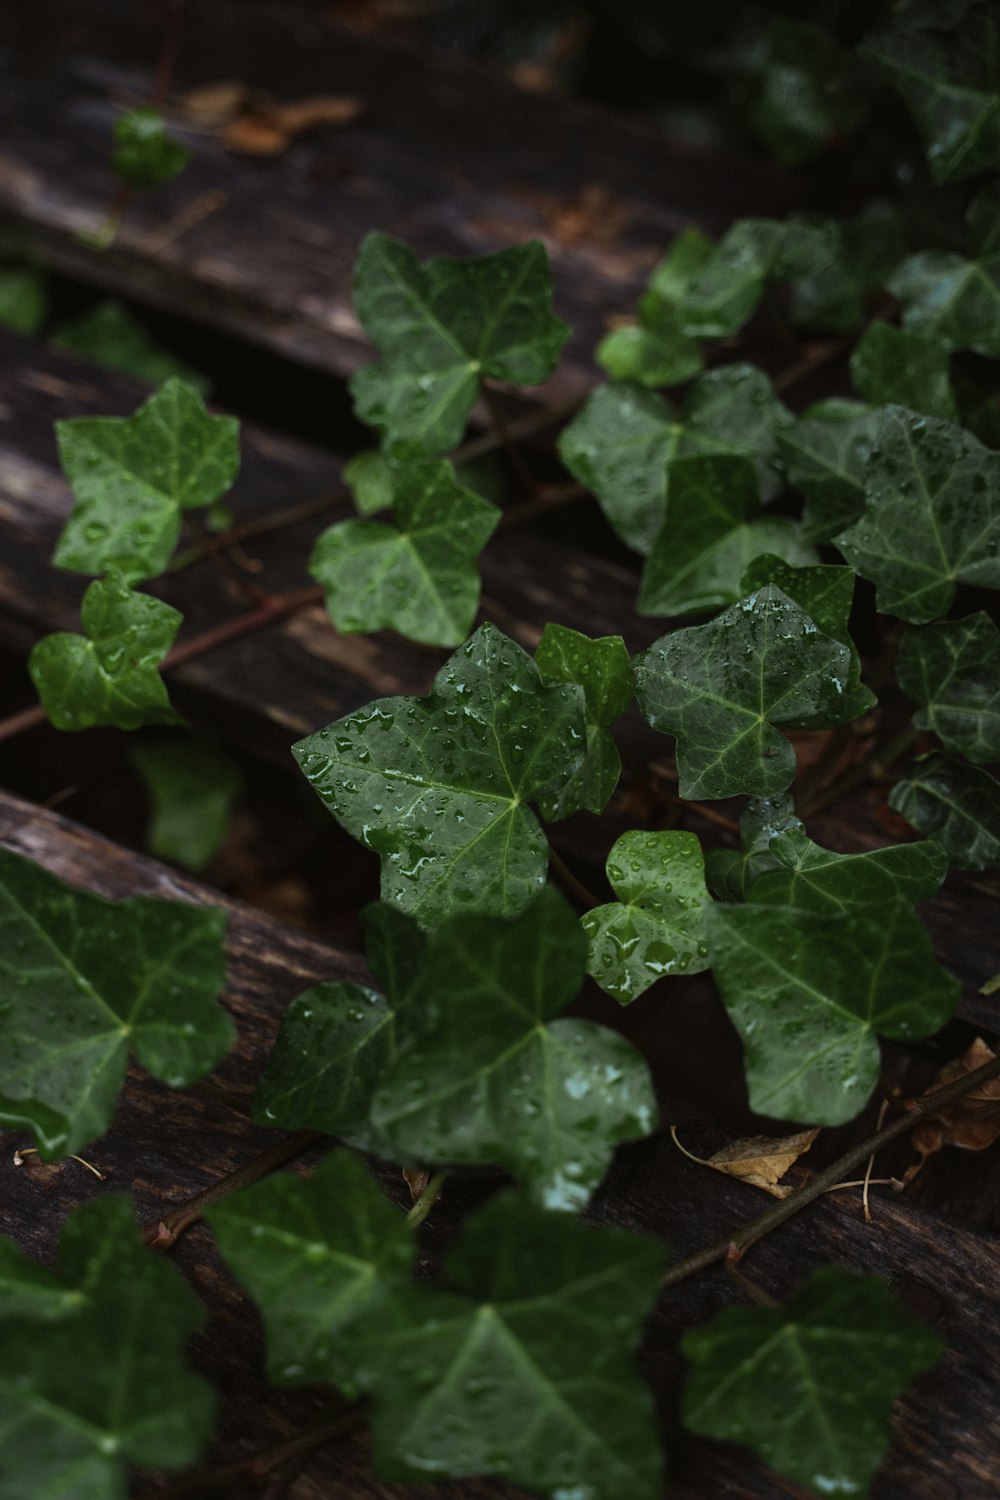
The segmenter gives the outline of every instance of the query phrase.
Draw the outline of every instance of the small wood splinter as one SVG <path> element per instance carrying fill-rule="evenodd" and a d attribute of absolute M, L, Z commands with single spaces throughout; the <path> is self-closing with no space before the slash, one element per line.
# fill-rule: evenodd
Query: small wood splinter
<path fill-rule="evenodd" d="M 77 1155 L 70 1153 L 69 1158 L 85 1168 L 101 1181 L 107 1180 L 106 1175 L 88 1161 Z M 13 1164 L 18 1167 L 24 1164 L 24 1158 L 30 1155 L 37 1154 L 37 1148 L 22 1148 L 14 1152 L 13 1159 Z"/>

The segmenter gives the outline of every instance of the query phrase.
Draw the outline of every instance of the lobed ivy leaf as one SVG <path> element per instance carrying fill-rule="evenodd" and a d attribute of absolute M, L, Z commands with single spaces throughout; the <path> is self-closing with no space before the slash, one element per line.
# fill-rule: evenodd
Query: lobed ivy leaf
<path fill-rule="evenodd" d="M 877 1081 L 880 1064 L 876 1035 L 911 1041 L 937 1032 L 953 1013 L 959 993 L 958 981 L 936 964 L 928 935 L 905 900 L 889 900 L 833 911 L 836 896 L 821 896 L 813 908 L 784 904 L 788 891 L 782 889 L 780 904 L 756 901 L 756 885 L 778 878 L 765 873 L 753 884 L 751 904 L 715 904 L 705 913 L 712 966 L 725 1007 L 744 1044 L 744 1065 L 752 1110 L 781 1118 L 825 1125 L 841 1124 L 860 1112 Z"/>
<path fill-rule="evenodd" d="M 0 1124 L 33 1130 L 39 1148 L 47 1159 L 77 1151 L 107 1130 L 132 1047 L 145 1070 L 172 1087 L 184 1087 L 208 1073 L 232 1045 L 235 1030 L 227 1013 L 212 1003 L 224 985 L 224 912 L 142 896 L 115 902 L 72 888 L 28 860 L 0 849 L 0 1010 L 4 1043 L 0 1063 Z"/>
<path fill-rule="evenodd" d="M 351 490 L 356 510 L 364 518 L 390 508 L 393 503 L 395 468 L 380 450 L 368 449 L 358 453 L 343 467 L 342 478 Z"/>
<path fill-rule="evenodd" d="M 768 797 L 789 787 L 796 771 L 793 747 L 774 726 L 828 713 L 836 717 L 850 672 L 850 650 L 818 630 L 808 614 L 772 584 L 735 604 L 707 625 L 682 629 L 662 637 L 636 659 L 636 692 L 642 712 L 655 730 L 676 735 L 680 796 L 691 799 L 724 797 L 742 793 Z"/>
<path fill-rule="evenodd" d="M 736 222 L 727 232 L 710 257 L 686 287 L 677 304 L 681 330 L 693 337 L 723 338 L 737 332 L 748 322 L 769 280 L 794 280 L 816 274 L 831 260 L 835 246 L 829 228 L 799 220 L 744 219 Z"/>
<path fill-rule="evenodd" d="M 0 1284 L 0 1494 L 7 1500 L 62 1500 L 126 1500 L 125 1464 L 171 1469 L 194 1462 L 212 1432 L 214 1395 L 204 1380 L 184 1365 L 184 1344 L 204 1320 L 199 1303 L 175 1268 L 143 1246 L 126 1198 L 105 1196 L 78 1209 L 62 1228 L 59 1251 L 61 1276 L 48 1276 L 46 1294 L 37 1299 L 39 1268 L 11 1246 L 4 1255 L 9 1279 Z"/>
<path fill-rule="evenodd" d="M 573 682 L 583 687 L 586 717 L 586 749 L 583 762 L 562 787 L 539 798 L 539 808 L 546 821 L 557 821 L 585 808 L 600 815 L 618 785 L 622 762 L 608 726 L 624 712 L 633 697 L 632 667 L 623 639 L 619 636 L 593 638 L 552 622 L 545 626 L 534 657 L 544 683 Z"/>
<path fill-rule="evenodd" d="M 76 318 L 57 326 L 52 333 L 52 342 L 77 353 L 101 367 L 117 371 L 150 385 L 159 385 L 173 377 L 182 378 L 189 388 L 204 396 L 210 391 L 210 380 L 158 343 L 123 302 L 107 298 Z"/>
<path fill-rule="evenodd" d="M 711 889 L 725 902 L 743 901 L 747 898 L 752 880 L 763 871 L 779 867 L 779 861 L 769 852 L 773 840 L 790 829 L 802 830 L 804 826 L 794 811 L 794 800 L 790 792 L 782 792 L 772 797 L 751 797 L 741 815 L 739 824 L 741 840 L 741 849 L 715 848 L 705 851 L 706 878 Z"/>
<path fill-rule="evenodd" d="M 438 255 L 421 265 L 407 245 L 387 235 L 373 232 L 365 238 L 354 269 L 354 297 L 359 317 L 382 359 L 359 372 L 350 383 L 360 419 L 382 431 L 384 448 L 399 456 L 434 455 L 457 445 L 484 377 L 533 386 L 551 376 L 570 330 L 551 311 L 552 288 L 547 252 L 538 240 L 466 261 Z"/>
<path fill-rule="evenodd" d="M 804 495 L 802 523 L 803 538 L 811 542 L 832 540 L 863 513 L 864 505 L 864 469 L 880 428 L 882 413 L 855 401 L 833 399 L 818 403 L 777 434 L 778 447 L 785 462 L 789 483 Z"/>
<path fill-rule="evenodd" d="M 885 285 L 903 304 L 903 327 L 943 340 L 951 349 L 970 350 L 994 357 L 1000 355 L 1000 233 L 997 229 L 1000 188 L 993 183 L 975 197 L 966 212 L 963 237 L 966 253 L 951 249 L 928 249 L 903 259 Z"/>
<path fill-rule="evenodd" d="M 947 343 L 943 340 L 877 321 L 872 323 L 854 349 L 850 363 L 851 378 L 860 395 L 873 405 L 892 403 L 949 421 L 956 421 L 958 414 L 949 374 L 950 352 Z"/>
<path fill-rule="evenodd" d="M 387 1310 L 394 1284 L 409 1275 L 415 1246 L 404 1214 L 387 1201 L 365 1166 L 341 1150 L 325 1160 L 308 1180 L 287 1172 L 256 1184 L 215 1205 L 206 1215 L 224 1258 L 260 1308 L 264 1323 L 269 1381 L 276 1384 L 329 1382 L 356 1395 L 354 1376 L 359 1341 L 364 1343 L 367 1325 L 377 1322 Z"/>
<path fill-rule="evenodd" d="M 545 686 L 535 665 L 522 649 L 491 624 L 484 625 L 440 668 L 429 698 L 381 698 L 295 745 L 293 752 L 301 768 L 328 808 L 351 834 L 382 857 L 382 895 L 432 927 L 456 910 L 516 913 L 545 882 L 548 857 L 546 837 L 526 803 L 565 784 L 581 764 L 587 743 L 583 691 L 575 685 Z"/>
<path fill-rule="evenodd" d="M 371 519 L 341 521 L 326 529 L 316 541 L 310 560 L 310 574 L 326 588 L 326 606 L 335 627 L 343 633 L 393 628 L 413 640 L 429 645 L 454 646 L 465 640 L 478 608 L 480 582 L 475 560 L 501 519 L 499 510 L 457 482 L 451 463 L 444 460 L 416 462 L 393 468 L 389 477 L 394 525 Z"/>
<path fill-rule="evenodd" d="M 885 410 L 877 439 L 864 469 L 866 508 L 860 519 L 837 536 L 837 546 L 854 569 L 876 584 L 879 609 L 914 623 L 930 621 L 950 608 L 957 581 L 1000 589 L 1000 458 L 971 435 L 953 425 L 890 405 Z"/>
<path fill-rule="evenodd" d="M 850 855 L 827 850 L 810 840 L 801 824 L 775 830 L 766 843 L 767 868 L 759 868 L 751 877 L 749 896 L 753 902 L 788 906 L 830 914 L 894 901 L 910 906 L 935 894 L 947 874 L 948 863 L 942 848 L 932 841 L 888 846 Z"/>
<path fill-rule="evenodd" d="M 780 20 L 770 22 L 764 44 L 765 56 L 749 117 L 755 131 L 773 156 L 786 166 L 796 166 L 814 159 L 837 140 L 851 134 L 866 119 L 867 107 L 863 75 L 851 53 L 839 45 L 830 32 L 809 23 Z"/>
<path fill-rule="evenodd" d="M 188 736 L 134 746 L 128 758 L 145 785 L 151 807 L 145 842 L 147 850 L 159 859 L 168 860 L 196 873 L 206 868 L 218 852 L 229 830 L 232 805 L 244 782 L 237 762 L 222 746 Z"/>
<path fill-rule="evenodd" d="M 595 1227 L 561 1215 L 546 1214 L 509 1192 L 500 1194 L 469 1220 L 446 1258 L 446 1289 L 418 1284 L 399 1292 L 394 1308 L 370 1327 L 362 1379 L 374 1392 L 373 1438 L 377 1471 L 388 1480 L 416 1481 L 490 1473 L 557 1500 L 577 1495 L 592 1500 L 658 1500 L 662 1492 L 662 1464 L 651 1398 L 630 1357 L 663 1274 L 663 1246 L 617 1228 Z"/>
<path fill-rule="evenodd" d="M 171 379 L 130 418 L 76 418 L 56 423 L 61 464 L 74 492 L 76 502 L 53 555 L 57 566 L 90 574 L 117 568 L 129 582 L 156 575 L 164 570 L 178 540 L 181 510 L 212 505 L 233 483 L 238 469 L 238 422 L 235 418 L 210 416 L 196 392 L 179 379 Z"/>
<path fill-rule="evenodd" d="M 80 609 L 84 635 L 64 631 L 45 636 L 31 649 L 28 669 L 48 719 L 60 730 L 75 731 L 106 724 L 130 731 L 146 724 L 182 722 L 170 704 L 166 687 L 157 669 L 173 643 L 184 616 L 163 601 L 133 591 L 117 573 L 94 581 L 87 589 Z"/>
<path fill-rule="evenodd" d="M 907 631 L 900 644 L 895 666 L 897 679 L 905 694 L 924 706 L 914 717 L 915 727 L 934 730 L 948 750 L 956 751 L 978 763 L 1000 760 L 1000 632 L 984 611 L 960 620 L 942 621 Z"/>
<path fill-rule="evenodd" d="M 877 199 L 867 204 L 857 216 L 827 221 L 824 226 L 830 239 L 831 257 L 819 268 L 795 281 L 792 288 L 791 315 L 796 326 L 841 333 L 852 330 L 865 315 L 870 294 L 884 287 L 887 279 L 904 255 L 906 246 L 902 219 L 897 204 Z"/>
<path fill-rule="evenodd" d="M 711 900 L 705 885 L 704 862 L 698 837 L 687 832 L 630 830 L 620 836 L 609 853 L 606 866 L 608 878 L 619 900 L 587 912 L 581 920 L 590 943 L 588 971 L 604 990 L 623 1005 L 633 1001 L 663 975 L 696 973 L 708 967 L 708 952 L 704 930 L 704 910 Z"/>
<path fill-rule="evenodd" d="M 665 256 L 653 271 L 647 290 L 639 301 L 636 322 L 614 330 L 603 338 L 595 354 L 596 361 L 613 380 L 631 380 L 643 386 L 668 386 L 691 378 L 699 373 L 704 363 L 699 344 L 679 329 L 678 304 L 692 279 L 713 254 L 713 242 L 693 227 L 676 237 Z"/>
<path fill-rule="evenodd" d="M 161 185 L 179 175 L 187 166 L 191 154 L 185 146 L 168 135 L 163 117 L 156 109 L 142 107 L 125 111 L 115 123 L 114 132 L 117 148 L 113 158 L 115 173 L 133 188 L 148 189 Z"/>
<path fill-rule="evenodd" d="M 788 518 L 761 515 L 758 477 L 749 458 L 730 456 L 707 456 L 677 460 L 671 467 L 669 509 L 665 520 L 653 543 L 642 576 L 637 610 L 640 615 L 680 616 L 707 611 L 734 602 L 741 597 L 740 581 L 748 563 L 762 553 L 778 554 L 792 565 L 818 562 L 815 551 L 800 540 L 798 524 Z"/>
<path fill-rule="evenodd" d="M 43 326 L 49 316 L 49 297 L 45 274 L 40 268 L 27 262 L 9 261 L 0 255 L 0 326 L 24 335 L 36 334 Z"/>
<path fill-rule="evenodd" d="M 983 870 L 1000 867 L 1000 782 L 980 768 L 938 752 L 918 758 L 889 792 L 889 805 L 917 830 L 942 844 L 951 865 L 963 869 Z"/>
<path fill-rule="evenodd" d="M 896 1302 L 884 1280 L 829 1266 L 816 1270 L 790 1301 L 779 1307 L 728 1308 L 683 1335 L 680 1347 L 692 1366 L 684 1392 L 683 1424 L 703 1436 L 745 1443 L 783 1475 L 825 1497 L 865 1495 L 889 1444 L 892 1405 L 916 1376 L 939 1358 L 944 1348 L 938 1336 Z"/>

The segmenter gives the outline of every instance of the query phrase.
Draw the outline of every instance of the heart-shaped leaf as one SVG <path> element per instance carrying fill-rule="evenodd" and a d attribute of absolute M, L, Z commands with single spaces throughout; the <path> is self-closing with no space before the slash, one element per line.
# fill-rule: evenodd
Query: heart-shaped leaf
<path fill-rule="evenodd" d="M 907 632 L 900 644 L 895 669 L 900 686 L 909 697 L 925 706 L 912 720 L 917 727 L 935 731 L 947 749 L 955 751 L 978 763 L 1000 760 L 1000 632 L 984 612 L 960 620 L 936 622 Z"/>
<path fill-rule="evenodd" d="M 964 869 L 982 870 L 1000 867 L 1000 782 L 983 770 L 939 752 L 918 758 L 889 793 L 889 804 L 915 828 L 943 845 L 951 865 Z"/>
<path fill-rule="evenodd" d="M 632 666 L 621 636 L 593 638 L 551 622 L 546 625 L 534 657 L 544 682 L 576 682 L 583 688 L 586 708 L 587 748 L 582 764 L 561 789 L 539 798 L 539 809 L 548 822 L 558 820 L 585 808 L 600 815 L 618 784 L 622 763 L 614 740 L 607 727 L 624 712 L 633 695 Z"/>
<path fill-rule="evenodd" d="M 776 439 L 787 469 L 789 483 L 803 494 L 802 532 L 808 541 L 830 540 L 857 518 L 864 509 L 864 468 L 881 424 L 882 413 L 855 402 L 836 399 L 817 403 L 792 424 L 780 430 Z"/>

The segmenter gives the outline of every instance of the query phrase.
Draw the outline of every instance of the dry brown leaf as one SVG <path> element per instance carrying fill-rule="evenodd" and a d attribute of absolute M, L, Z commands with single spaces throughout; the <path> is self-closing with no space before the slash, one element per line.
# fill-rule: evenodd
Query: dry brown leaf
<path fill-rule="evenodd" d="M 416 1203 L 426 1189 L 430 1181 L 430 1172 L 422 1168 L 402 1168 L 402 1175 L 408 1186 L 412 1203 Z"/>
<path fill-rule="evenodd" d="M 910 1138 L 920 1160 L 907 1170 L 903 1181 L 910 1182 L 922 1168 L 927 1158 L 948 1144 L 970 1150 L 984 1150 L 1000 1138 L 1000 1077 L 988 1080 L 940 1111 L 926 1117 L 915 1126 Z M 978 1036 L 965 1053 L 944 1066 L 937 1074 L 926 1092 L 931 1092 L 993 1061 L 997 1054 Z"/>
<path fill-rule="evenodd" d="M 257 101 L 226 123 L 220 131 L 220 139 L 228 149 L 245 155 L 272 156 L 281 153 L 301 134 L 326 126 L 344 126 L 357 118 L 364 108 L 364 102 L 359 96 L 318 96 L 282 104 Z"/>
<path fill-rule="evenodd" d="M 739 1139 L 718 1151 L 705 1161 L 707 1166 L 760 1188 L 780 1199 L 786 1198 L 794 1189 L 792 1185 L 782 1184 L 780 1180 L 803 1154 L 810 1149 L 820 1131 L 815 1128 L 781 1138 L 758 1136 Z"/>
<path fill-rule="evenodd" d="M 250 93 L 246 85 L 234 80 L 223 80 L 193 89 L 181 96 L 178 106 L 182 117 L 192 125 L 209 128 L 216 128 L 230 120 L 245 106 Z"/>

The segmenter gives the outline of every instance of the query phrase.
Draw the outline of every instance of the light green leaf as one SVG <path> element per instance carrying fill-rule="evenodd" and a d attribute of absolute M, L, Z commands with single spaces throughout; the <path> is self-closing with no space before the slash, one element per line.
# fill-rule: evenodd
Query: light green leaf
<path fill-rule="evenodd" d="M 952 866 L 963 869 L 983 870 L 1000 867 L 1000 782 L 983 770 L 938 752 L 918 758 L 889 792 L 889 805 L 917 830 L 942 844 Z"/>
<path fill-rule="evenodd" d="M 690 336 L 720 338 L 738 332 L 751 317 L 769 280 L 794 280 L 819 273 L 834 255 L 834 241 L 828 227 L 795 220 L 744 219 L 736 222 L 727 232 L 701 270 L 694 276 L 677 303 L 681 330 Z"/>
<path fill-rule="evenodd" d="M 320 535 L 310 556 L 310 574 L 326 588 L 326 606 L 336 628 L 343 633 L 393 628 L 411 639 L 430 645 L 456 646 L 466 638 L 479 604 L 480 581 L 475 561 L 501 518 L 498 509 L 457 483 L 451 463 L 443 460 L 408 463 L 391 471 L 393 526 L 376 520 L 349 520 L 334 524 Z"/>
<path fill-rule="evenodd" d="M 0 325 L 24 335 L 37 333 L 48 317 L 49 301 L 45 275 L 39 267 L 30 264 L 0 260 Z"/>
<path fill-rule="evenodd" d="M 150 385 L 158 385 L 173 377 L 180 377 L 193 390 L 204 397 L 210 391 L 210 381 L 186 362 L 160 346 L 124 303 L 110 298 L 97 304 L 79 317 L 56 327 L 51 336 L 54 344 L 71 349 L 99 366 L 117 371 Z"/>
<path fill-rule="evenodd" d="M 351 490 L 356 510 L 363 517 L 368 517 L 392 506 L 395 468 L 380 450 L 369 449 L 358 453 L 343 467 L 342 478 Z"/>
<path fill-rule="evenodd" d="M 74 731 L 107 724 L 129 731 L 147 724 L 180 722 L 180 717 L 172 708 L 158 667 L 170 648 L 184 617 L 165 602 L 131 590 L 118 573 L 95 581 L 87 588 L 80 611 L 85 636 L 64 631 L 43 637 L 31 650 L 28 669 L 48 718 L 59 730 Z"/>
<path fill-rule="evenodd" d="M 57 566 L 91 574 L 118 568 L 129 582 L 162 573 L 177 543 L 181 510 L 211 505 L 233 484 L 239 466 L 237 419 L 209 416 L 197 394 L 178 379 L 171 379 L 130 418 L 76 418 L 56 423 L 61 463 L 77 500 L 53 556 Z"/>
<path fill-rule="evenodd" d="M 584 690 L 587 724 L 587 746 L 582 764 L 561 789 L 539 798 L 539 809 L 547 821 L 559 820 L 585 808 L 600 815 L 617 786 L 622 763 L 614 740 L 607 727 L 625 711 L 633 696 L 632 666 L 621 636 L 593 638 L 551 622 L 546 625 L 534 656 L 544 683 L 577 682 Z"/>
<path fill-rule="evenodd" d="M 168 135 L 162 115 L 155 109 L 145 107 L 125 111 L 115 123 L 114 134 L 118 146 L 113 159 L 115 173 L 133 188 L 149 189 L 171 180 L 184 170 L 190 159 L 190 151 Z"/>
<path fill-rule="evenodd" d="M 683 1335 L 680 1347 L 692 1366 L 684 1394 L 683 1423 L 703 1436 L 746 1443 L 781 1474 L 827 1498 L 865 1495 L 889 1444 L 892 1405 L 913 1379 L 939 1358 L 944 1346 L 933 1332 L 896 1302 L 884 1281 L 830 1266 L 814 1271 L 802 1288 L 782 1307 L 729 1308 Z"/>
<path fill-rule="evenodd" d="M 863 1107 L 877 1081 L 880 1061 L 876 1035 L 911 1041 L 935 1033 L 952 1016 L 959 994 L 958 982 L 936 964 L 929 938 L 906 902 L 895 900 L 834 912 L 771 904 L 715 904 L 705 913 L 712 966 L 726 1009 L 744 1044 L 744 1065 L 752 1110 L 786 1119 L 834 1126 L 854 1117 Z"/>
<path fill-rule="evenodd" d="M 150 853 L 198 873 L 211 863 L 227 835 L 233 801 L 240 793 L 243 778 L 236 762 L 223 747 L 202 740 L 186 737 L 138 745 L 131 749 L 129 759 L 145 784 L 151 804 L 151 814 L 146 835 L 146 846 Z"/>
<path fill-rule="evenodd" d="M 538 240 L 465 262 L 440 255 L 420 264 L 409 247 L 385 234 L 373 233 L 365 238 L 354 271 L 354 299 L 361 321 L 383 358 L 358 373 L 350 383 L 360 418 L 383 432 L 383 447 L 400 456 L 433 455 L 455 446 L 460 440 L 483 377 L 534 386 L 551 376 L 570 330 L 551 312 L 551 282 L 547 252 Z"/>
<path fill-rule="evenodd" d="M 671 466 L 669 511 L 644 567 L 637 609 L 640 615 L 676 616 L 707 611 L 736 601 L 741 595 L 740 581 L 748 563 L 762 553 L 776 553 L 793 565 L 818 562 L 815 551 L 800 540 L 797 523 L 786 518 L 761 515 L 758 480 L 753 464 L 747 458 L 732 456 L 707 456 L 679 460 Z"/>
<path fill-rule="evenodd" d="M 365 1325 L 377 1322 L 394 1283 L 407 1276 L 413 1262 L 414 1242 L 404 1215 L 386 1200 L 365 1166 L 341 1150 L 325 1160 L 308 1180 L 290 1172 L 262 1181 L 215 1205 L 206 1215 L 224 1258 L 261 1309 L 266 1337 L 268 1377 L 275 1384 L 329 1382 L 354 1394 L 355 1344 L 365 1336 Z"/>
<path fill-rule="evenodd" d="M 864 470 L 866 509 L 861 518 L 837 537 L 837 546 L 857 572 L 876 583 L 879 609 L 914 623 L 928 622 L 949 609 L 957 581 L 1000 589 L 1000 457 L 954 425 L 892 406 L 886 408 L 878 437 Z"/>
<path fill-rule="evenodd" d="M 713 242 L 696 229 L 688 229 L 675 238 L 666 255 L 653 271 L 648 288 L 638 303 L 638 323 L 613 330 L 600 342 L 595 357 L 597 362 L 614 380 L 632 380 L 643 386 L 668 386 L 691 378 L 703 368 L 704 361 L 698 343 L 682 332 L 678 323 L 677 305 L 692 278 L 713 254 Z"/>
<path fill-rule="evenodd" d="M 889 846 L 851 855 L 836 853 L 811 842 L 801 825 L 776 830 L 765 846 L 769 867 L 753 875 L 749 895 L 754 903 L 794 906 L 809 911 L 834 914 L 888 902 L 900 902 L 908 906 L 935 894 L 947 874 L 948 863 L 941 846 L 931 841 Z"/>
<path fill-rule="evenodd" d="M 894 403 L 924 414 L 952 421 L 957 420 L 957 410 L 949 375 L 950 358 L 948 345 L 944 341 L 877 321 L 871 324 L 853 351 L 850 364 L 851 378 L 860 395 L 873 405 Z"/>
<path fill-rule="evenodd" d="M 802 517 L 803 536 L 810 541 L 831 540 L 861 515 L 864 508 L 864 467 L 877 436 L 883 413 L 852 401 L 836 399 L 816 404 L 777 434 L 777 443 L 786 465 L 789 483 L 805 496 Z"/>
<path fill-rule="evenodd" d="M 674 831 L 650 832 L 631 830 L 620 836 L 607 856 L 607 876 L 619 900 L 587 912 L 581 920 L 590 941 L 589 972 L 605 990 L 623 1005 L 633 1001 L 663 975 L 696 973 L 709 965 L 704 929 L 704 909 L 709 902 L 700 843 L 694 834 Z"/>
<path fill-rule="evenodd" d="M 908 631 L 901 641 L 895 665 L 897 679 L 906 695 L 926 706 L 914 716 L 914 726 L 935 731 L 946 747 L 978 763 L 1000 760 L 1000 632 L 984 611 L 960 620 L 943 621 Z"/>
<path fill-rule="evenodd" d="M 737 603 L 707 625 L 677 630 L 661 638 L 636 660 L 636 690 L 642 712 L 654 728 L 676 736 L 680 796 L 693 799 L 725 797 L 742 793 L 768 797 L 789 787 L 796 771 L 793 747 L 773 725 L 829 712 L 836 716 L 850 671 L 849 648 L 818 631 L 810 617 L 773 584 Z"/>
<path fill-rule="evenodd" d="M 449 1291 L 418 1284 L 399 1295 L 392 1321 L 387 1315 L 371 1328 L 364 1378 L 374 1393 L 373 1435 L 377 1470 L 384 1478 L 413 1481 L 491 1473 L 556 1500 L 659 1500 L 664 1482 L 652 1401 L 630 1357 L 663 1273 L 663 1247 L 617 1228 L 596 1227 L 559 1215 L 544 1214 L 510 1193 L 502 1193 L 469 1220 L 445 1262 Z"/>
<path fill-rule="evenodd" d="M 131 1048 L 147 1071 L 173 1088 L 184 1087 L 209 1072 L 231 1046 L 235 1030 L 227 1013 L 212 1003 L 223 987 L 225 914 L 217 909 L 141 897 L 115 902 L 70 887 L 31 862 L 0 849 L 0 1011 L 3 1045 L 0 1055 L 0 1124 L 33 1130 L 41 1152 L 49 1158 L 77 1151 L 107 1130 Z"/>
<path fill-rule="evenodd" d="M 294 746 L 294 755 L 320 797 L 348 831 L 382 856 L 382 896 L 417 916 L 424 927 L 433 926 L 455 910 L 488 911 L 513 916 L 545 882 L 548 854 L 544 833 L 525 803 L 564 785 L 583 760 L 586 733 L 583 690 L 573 685 L 544 686 L 536 666 L 521 648 L 487 623 L 440 668 L 430 697 L 379 699 Z"/>
<path fill-rule="evenodd" d="M 213 1393 L 201 1377 L 185 1367 L 184 1345 L 204 1319 L 197 1300 L 175 1268 L 143 1246 L 126 1198 L 103 1197 L 78 1209 L 62 1230 L 59 1256 L 62 1274 L 54 1283 L 64 1289 L 64 1315 L 43 1322 L 15 1295 L 12 1306 L 0 1288 L 0 1498 L 15 1500 L 126 1500 L 125 1464 L 171 1469 L 194 1462 L 210 1435 L 214 1406 Z M 10 1260 L 22 1259 L 21 1285 L 37 1274 L 35 1266 L 11 1249 Z"/>

